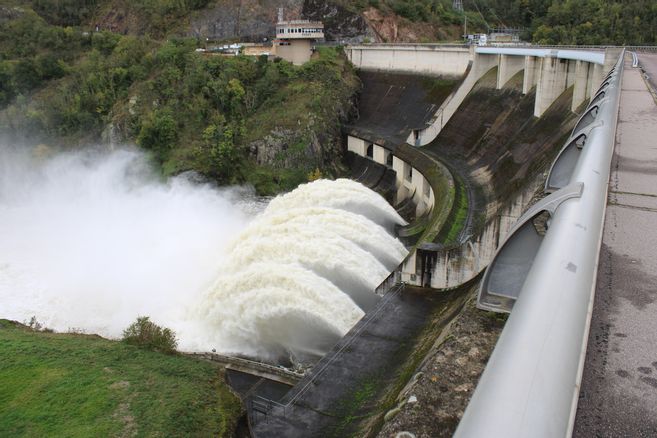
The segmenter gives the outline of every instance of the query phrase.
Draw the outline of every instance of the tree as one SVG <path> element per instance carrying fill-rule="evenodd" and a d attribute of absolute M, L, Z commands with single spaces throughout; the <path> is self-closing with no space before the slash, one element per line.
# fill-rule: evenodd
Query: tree
<path fill-rule="evenodd" d="M 165 110 L 157 110 L 144 120 L 137 138 L 137 143 L 144 148 L 153 151 L 160 161 L 164 161 L 177 140 L 177 128 L 176 123 L 171 113 Z"/>
<path fill-rule="evenodd" d="M 160 351 L 166 353 L 175 353 L 177 346 L 177 341 L 175 333 L 171 330 L 167 328 L 163 328 L 150 321 L 149 317 L 141 316 L 124 331 L 122 340 L 129 344 L 152 350 Z"/>
<path fill-rule="evenodd" d="M 239 171 L 240 155 L 235 144 L 236 139 L 240 134 L 241 129 L 235 129 L 235 126 L 227 126 L 214 124 L 209 126 L 204 130 L 203 135 L 205 159 L 209 161 L 209 174 L 220 182 L 227 183 L 234 180 Z"/>

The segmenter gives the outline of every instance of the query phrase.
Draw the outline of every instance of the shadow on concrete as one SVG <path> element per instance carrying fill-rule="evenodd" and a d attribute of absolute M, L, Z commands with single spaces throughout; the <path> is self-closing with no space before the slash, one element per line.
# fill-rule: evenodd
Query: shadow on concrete
<path fill-rule="evenodd" d="M 345 127 L 345 131 L 352 135 L 392 149 L 397 145 L 405 142 L 413 130 L 425 128 L 439 107 L 459 83 L 461 79 L 423 76 L 412 74 L 390 73 L 366 71 L 360 71 L 359 76 L 363 84 L 359 102 L 359 118 L 349 126 Z"/>
<path fill-rule="evenodd" d="M 383 399 L 391 388 L 399 390 L 411 376 L 426 352 L 417 346 L 423 339 L 430 346 L 444 327 L 460 310 L 467 295 L 459 290 L 437 294 L 424 289 L 399 286 L 391 290 L 372 311 L 368 312 L 360 322 L 278 403 L 270 403 L 266 409 L 261 409 L 268 404 L 261 398 L 256 410 L 251 402 L 248 405 L 253 437 L 340 437 L 363 434 L 363 428 L 372 427 L 393 404 L 394 399 L 389 402 Z"/>

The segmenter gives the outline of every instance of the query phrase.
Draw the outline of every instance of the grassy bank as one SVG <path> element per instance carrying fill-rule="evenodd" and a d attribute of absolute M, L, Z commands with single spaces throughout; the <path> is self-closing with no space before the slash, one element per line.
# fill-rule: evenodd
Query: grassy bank
<path fill-rule="evenodd" d="M 215 365 L 176 355 L 169 355 L 143 350 L 123 343 L 88 335 L 35 332 L 23 326 L 0 319 L 0 425 L 0 436 L 65 436 L 69 437 L 112 436 L 230 436 L 241 409 L 238 399 L 231 394 L 223 382 L 223 375 Z"/>

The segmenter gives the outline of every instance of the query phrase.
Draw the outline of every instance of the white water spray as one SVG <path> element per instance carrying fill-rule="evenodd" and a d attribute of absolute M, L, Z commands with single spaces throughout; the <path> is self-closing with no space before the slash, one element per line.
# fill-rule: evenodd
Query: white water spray
<path fill-rule="evenodd" d="M 74 328 L 115 338 L 139 315 L 148 315 L 156 322 L 177 332 L 181 349 L 250 354 L 274 359 L 290 355 L 300 358 L 315 357 L 326 352 L 377 301 L 372 289 L 406 256 L 406 250 L 389 232 L 393 224 L 404 222 L 380 196 L 352 180 L 317 181 L 273 200 L 260 216 L 250 223 L 256 201 L 242 190 L 219 190 L 178 177 L 165 184 L 152 173 L 142 154 L 132 151 L 67 153 L 41 160 L 0 145 L 0 317 L 24 321 L 35 315 L 45 325 L 61 332 Z"/>
<path fill-rule="evenodd" d="M 389 226 L 403 221 L 390 205 L 380 196 L 356 182 L 341 179 L 336 181 L 321 180 L 301 186 L 292 192 L 274 199 L 259 218 L 250 224 L 231 245 L 219 279 L 202 304 L 200 315 L 214 328 L 208 332 L 221 334 L 216 340 L 220 345 L 219 349 L 245 351 L 273 359 L 289 354 L 301 360 L 324 353 L 362 317 L 363 311 L 372 307 L 378 298 L 372 291 L 407 254 L 406 249 L 382 227 L 371 220 L 370 216 Z"/>
<path fill-rule="evenodd" d="M 51 158 L 37 159 L 28 152 L 13 150 L 0 144 L 0 317 L 24 321 L 34 316 L 46 326 L 62 332 L 74 328 L 111 337 L 119 337 L 124 329 L 139 315 L 148 315 L 157 323 L 171 328 L 180 334 L 182 349 L 195 349 L 194 338 L 186 335 L 187 306 L 198 301 L 201 295 L 213 282 L 229 241 L 243 229 L 249 217 L 239 200 L 245 195 L 234 190 L 218 190 L 209 186 L 191 183 L 186 178 L 176 178 L 165 184 L 154 174 L 143 155 L 135 151 L 121 150 L 112 153 L 91 151 L 61 154 Z"/>

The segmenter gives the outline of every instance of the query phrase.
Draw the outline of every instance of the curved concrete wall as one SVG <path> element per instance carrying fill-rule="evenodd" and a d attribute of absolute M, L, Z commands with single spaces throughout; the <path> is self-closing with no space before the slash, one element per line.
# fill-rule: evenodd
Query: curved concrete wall
<path fill-rule="evenodd" d="M 349 60 L 358 68 L 366 70 L 380 70 L 417 73 L 436 75 L 461 76 L 465 71 L 473 55 L 470 49 L 466 46 L 430 45 L 396 44 L 376 44 L 374 45 L 359 45 L 346 47 L 345 51 Z"/>
<path fill-rule="evenodd" d="M 348 150 L 357 154 L 363 157 L 367 157 L 378 163 L 391 167 L 396 173 L 396 191 L 395 204 L 400 203 L 411 196 L 416 206 L 416 215 L 420 216 L 432 209 L 434 207 L 435 197 L 433 189 L 428 181 L 420 171 L 405 161 L 393 155 L 393 152 L 381 146 L 353 136 L 348 136 Z"/>
<path fill-rule="evenodd" d="M 432 253 L 435 263 L 432 273 L 430 287 L 437 289 L 451 289 L 460 286 L 476 277 L 486 268 L 496 253 L 500 242 L 504 240 L 512 229 L 517 221 L 530 204 L 537 189 L 542 185 L 540 181 L 536 181 L 527 187 L 510 202 L 490 221 L 486 224 L 481 232 L 455 247 Z"/>

